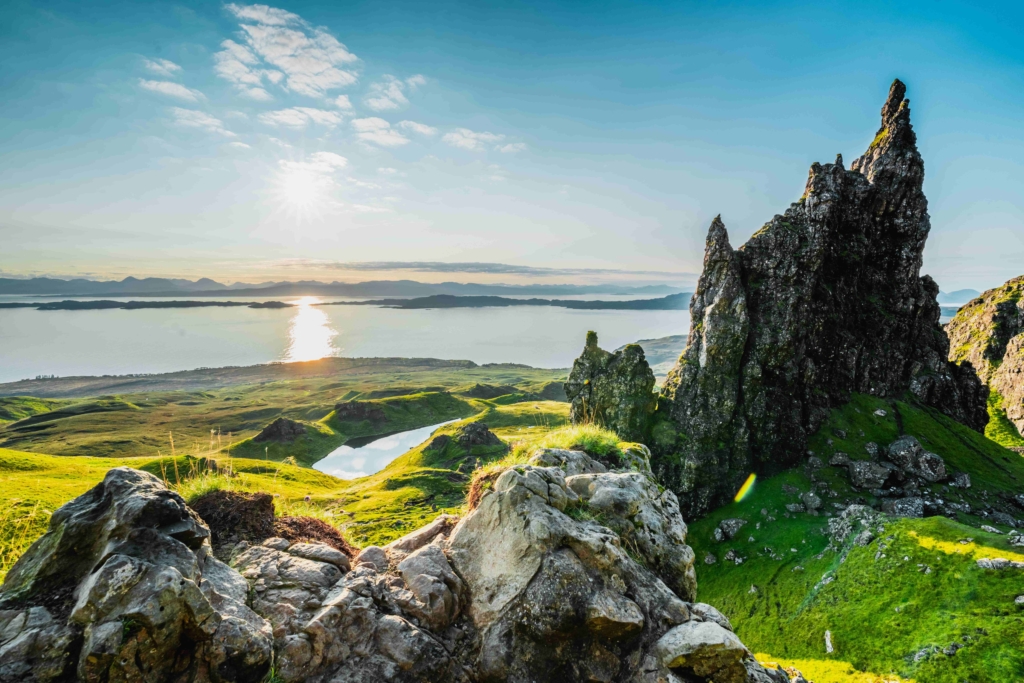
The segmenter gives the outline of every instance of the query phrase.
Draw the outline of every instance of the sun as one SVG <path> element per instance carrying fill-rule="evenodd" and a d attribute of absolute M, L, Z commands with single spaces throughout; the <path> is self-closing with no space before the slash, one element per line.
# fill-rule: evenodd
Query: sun
<path fill-rule="evenodd" d="M 281 168 L 274 181 L 272 193 L 275 201 L 282 211 L 291 219 L 297 222 L 318 218 L 328 211 L 335 202 L 332 197 L 335 182 L 329 177 L 305 168 L 300 163 Z"/>

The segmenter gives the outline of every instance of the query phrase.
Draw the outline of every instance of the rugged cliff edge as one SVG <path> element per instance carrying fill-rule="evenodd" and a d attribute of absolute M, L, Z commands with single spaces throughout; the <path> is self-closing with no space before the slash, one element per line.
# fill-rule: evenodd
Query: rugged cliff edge
<path fill-rule="evenodd" d="M 969 362 L 977 371 L 982 381 L 998 394 L 1007 417 L 1020 434 L 1024 436 L 1024 276 L 1020 276 L 984 293 L 961 308 L 946 327 L 950 340 L 950 360 L 959 363 Z"/>
<path fill-rule="evenodd" d="M 635 683 L 783 683 L 785 673 L 763 669 L 732 631 L 729 621 L 712 606 L 695 602 L 694 558 L 675 495 L 656 484 L 648 465 L 649 452 L 640 446 L 622 457 L 631 467 L 613 471 L 581 451 L 540 450 L 527 463 L 504 470 L 461 521 L 446 515 L 385 547 L 367 546 L 354 559 L 327 545 L 270 538 L 255 546 L 239 542 L 226 565 L 211 554 L 209 528 L 153 475 L 127 468 L 111 469 L 102 483 L 54 513 L 49 531 L 15 564 L 0 592 L 0 680 L 183 683 L 276 681 L 294 683 L 621 681 Z"/>

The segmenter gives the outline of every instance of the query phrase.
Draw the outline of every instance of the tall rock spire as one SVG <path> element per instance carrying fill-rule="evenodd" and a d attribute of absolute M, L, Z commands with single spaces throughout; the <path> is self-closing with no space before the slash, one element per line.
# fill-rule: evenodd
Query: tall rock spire
<path fill-rule="evenodd" d="M 865 153 L 845 171 L 840 157 L 835 164 L 812 164 L 802 199 L 771 220 L 737 251 L 730 247 L 724 224 L 717 217 L 709 230 L 703 271 L 691 305 L 691 328 L 687 347 L 665 385 L 652 431 L 653 463 L 665 482 L 675 489 L 687 514 L 699 515 L 731 498 L 746 475 L 793 465 L 805 456 L 807 439 L 854 392 L 893 397 L 912 390 L 920 400 L 979 430 L 987 420 L 983 388 L 970 367 L 960 368 L 947 362 L 948 340 L 938 322 L 937 286 L 929 276 L 921 277 L 922 253 L 930 225 L 923 189 L 924 166 L 916 145 L 904 83 L 895 80 L 882 111 L 881 127 Z"/>

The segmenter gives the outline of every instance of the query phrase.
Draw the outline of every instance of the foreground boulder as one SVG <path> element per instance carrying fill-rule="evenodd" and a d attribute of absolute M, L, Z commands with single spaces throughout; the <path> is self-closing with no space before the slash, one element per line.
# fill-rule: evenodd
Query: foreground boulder
<path fill-rule="evenodd" d="M 366 547 L 353 558 L 329 545 L 270 537 L 255 545 L 241 540 L 233 549 L 230 566 L 211 556 L 207 528 L 179 497 L 150 475 L 125 468 L 112 470 L 101 485 L 55 512 L 51 529 L 13 568 L 0 594 L 0 681 L 132 681 L 190 683 L 262 680 L 272 664 L 275 681 L 319 683 L 455 683 L 568 681 L 782 683 L 785 676 L 762 668 L 733 632 L 728 620 L 711 606 L 696 602 L 693 557 L 675 495 L 655 484 L 645 457 L 625 458 L 617 469 L 598 462 L 581 451 L 539 451 L 529 464 L 506 469 L 462 520 L 444 514 L 430 524 L 383 547 Z"/>
<path fill-rule="evenodd" d="M 208 529 L 183 500 L 152 475 L 128 468 L 110 469 L 103 482 L 53 513 L 48 532 L 12 567 L 0 592 L 0 681 L 257 681 L 266 674 L 272 662 L 271 625 L 246 605 L 247 586 L 237 573 L 211 555 Z"/>
<path fill-rule="evenodd" d="M 775 216 L 744 245 L 733 250 L 723 221 L 716 217 L 708 234 L 703 272 L 691 302 L 691 326 L 686 349 L 666 381 L 658 407 L 659 421 L 651 431 L 655 469 L 662 481 L 681 495 L 686 515 L 698 515 L 730 500 L 748 475 L 794 465 L 806 454 L 808 437 L 854 392 L 896 397 L 909 390 L 921 401 L 980 431 L 987 421 L 984 389 L 969 363 L 948 363 L 949 342 L 939 323 L 938 286 L 929 276 L 921 276 L 922 252 L 931 226 L 923 191 L 924 163 L 917 149 L 903 83 L 894 81 L 883 109 L 881 127 L 865 154 L 846 169 L 840 156 L 833 164 L 812 164 L 803 196 L 782 215 Z"/>
<path fill-rule="evenodd" d="M 645 439 L 651 416 L 656 407 L 657 397 L 654 393 L 655 377 L 645 358 L 643 349 L 637 344 L 628 345 L 612 354 L 598 347 L 597 334 L 591 331 L 587 335 L 584 351 L 576 360 L 564 386 L 566 395 L 571 403 L 570 414 L 573 424 L 595 423 L 616 431 L 622 439 L 629 441 L 641 441 Z"/>

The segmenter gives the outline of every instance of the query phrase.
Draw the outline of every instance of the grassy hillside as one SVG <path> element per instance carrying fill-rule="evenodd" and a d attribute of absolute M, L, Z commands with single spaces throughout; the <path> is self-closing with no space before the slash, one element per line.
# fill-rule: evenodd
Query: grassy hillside
<path fill-rule="evenodd" d="M 1016 427 L 1008 418 L 1004 409 L 1002 396 L 996 390 L 990 390 L 988 401 L 989 422 L 986 426 L 985 434 L 987 438 L 1007 448 L 1024 448 L 1024 437 L 1021 436 Z"/>
<path fill-rule="evenodd" d="M 887 680 L 913 680 L 927 682 L 1024 680 L 1024 612 L 1013 603 L 1024 590 L 1020 570 L 999 572 L 977 568 L 976 559 L 989 557 L 1024 560 L 1024 549 L 1009 546 L 1005 535 L 985 533 L 977 527 L 991 522 L 979 516 L 959 514 L 957 521 L 944 518 L 885 520 L 871 528 L 875 538 L 865 547 L 854 545 L 850 536 L 840 548 L 829 548 L 828 516 L 851 502 L 875 502 L 869 494 L 851 490 L 837 468 L 797 469 L 757 482 L 748 497 L 692 524 L 689 540 L 698 556 L 699 599 L 715 605 L 728 615 L 745 643 L 768 659 L 794 665 L 817 683 Z M 1024 491 L 1024 459 L 933 411 L 904 402 L 857 395 L 811 439 L 811 448 L 826 461 L 837 450 L 855 458 L 868 458 L 865 444 L 870 441 L 885 446 L 901 433 L 914 434 L 927 448 L 941 454 L 952 470 L 969 472 L 974 486 L 963 492 L 938 483 L 928 488 L 934 497 L 967 502 L 977 509 L 1005 495 Z M 824 493 L 824 514 L 789 513 L 784 505 L 798 502 L 797 493 L 815 489 Z M 725 518 L 742 518 L 748 522 L 731 541 L 714 542 L 713 530 Z M 825 651 L 825 631 L 830 630 L 835 653 Z M 729 550 L 744 558 L 740 565 L 724 559 Z M 956 642 L 964 647 L 948 656 L 941 651 Z M 941 652 L 915 657 L 934 645 Z M 713 565 L 702 562 L 708 552 L 717 558 Z"/>
<path fill-rule="evenodd" d="M 0 447 L 56 455 L 86 455 L 98 457 L 120 457 L 165 456 L 175 452 L 195 452 L 223 446 L 253 436 L 279 416 L 312 423 L 327 419 L 338 401 L 373 399 L 426 392 L 460 392 L 481 383 L 517 387 L 527 393 L 540 393 L 553 382 L 562 382 L 565 371 L 536 369 L 523 366 L 498 365 L 412 370 L 382 360 L 380 364 L 364 366 L 331 375 L 202 390 L 135 393 L 97 398 L 69 399 L 0 398 Z M 439 410 L 437 422 L 472 414 L 463 407 L 458 410 Z M 350 426 L 336 430 L 348 437 L 368 434 L 364 431 L 346 431 Z M 415 426 L 434 424 L 425 412 Z M 397 412 L 394 430 L 407 428 Z"/>

